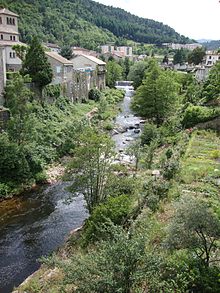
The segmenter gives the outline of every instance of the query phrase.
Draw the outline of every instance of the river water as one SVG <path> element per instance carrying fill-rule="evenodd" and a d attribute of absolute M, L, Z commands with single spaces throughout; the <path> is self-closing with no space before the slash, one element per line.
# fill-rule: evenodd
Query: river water
<path fill-rule="evenodd" d="M 0 293 L 10 293 L 14 287 L 19 285 L 22 281 L 39 268 L 40 265 L 38 259 L 51 253 L 63 244 L 70 231 L 80 226 L 88 216 L 84 200 L 82 196 L 75 197 L 71 204 L 66 204 L 65 199 L 68 199 L 70 195 L 66 188 L 69 184 L 65 182 L 59 182 L 49 186 L 42 186 L 21 196 L 6 201 L 0 202 Z M 121 105 L 121 112 L 116 119 L 116 124 L 120 127 L 128 127 L 139 123 L 140 119 L 131 114 L 130 107 L 130 103 L 132 92 L 129 86 L 118 87 L 126 90 L 126 95 L 124 100 Z M 139 135 L 131 129 L 125 132 L 113 135 L 113 139 L 116 144 L 116 148 L 120 153 L 121 159 L 126 159 L 124 152 L 129 143 Z"/>

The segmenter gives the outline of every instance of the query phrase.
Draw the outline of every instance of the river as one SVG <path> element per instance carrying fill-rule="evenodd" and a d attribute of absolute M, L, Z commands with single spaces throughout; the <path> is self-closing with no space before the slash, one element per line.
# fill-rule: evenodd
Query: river
<path fill-rule="evenodd" d="M 70 231 L 80 226 L 88 216 L 84 200 L 82 196 L 75 197 L 69 205 L 64 202 L 70 195 L 66 188 L 69 184 L 65 182 L 59 182 L 49 186 L 42 186 L 19 197 L 0 202 L 0 293 L 10 293 L 14 287 L 19 285 L 22 281 L 39 268 L 40 265 L 38 259 L 51 253 L 63 244 Z M 116 119 L 116 126 L 130 128 L 126 132 L 113 135 L 113 139 L 116 144 L 116 148 L 120 153 L 122 160 L 126 158 L 124 151 L 131 141 L 138 136 L 133 127 L 134 125 L 139 123 L 140 119 L 131 114 L 130 107 L 130 103 L 132 92 L 130 86 L 117 86 L 126 90 L 126 94 L 124 100 L 121 104 L 121 112 Z"/>

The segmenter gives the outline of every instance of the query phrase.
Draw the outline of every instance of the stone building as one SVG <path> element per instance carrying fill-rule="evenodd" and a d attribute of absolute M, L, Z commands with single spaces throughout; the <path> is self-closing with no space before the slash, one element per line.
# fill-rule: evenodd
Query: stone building
<path fill-rule="evenodd" d="M 5 55 L 5 51 L 4 47 L 1 47 L 0 45 L 0 105 L 1 107 L 4 103 L 4 99 L 3 95 L 4 89 L 6 82 L 6 68 Z"/>
<path fill-rule="evenodd" d="M 73 71 L 73 63 L 55 52 L 45 52 L 45 53 L 52 68 L 53 72 L 53 79 L 51 84 L 54 85 L 60 84 L 62 86 L 63 92 L 62 94 L 64 94 L 70 98 L 71 99 L 72 99 L 72 95 Z"/>
<path fill-rule="evenodd" d="M 0 9 L 0 46 L 5 48 L 5 52 L 6 70 L 9 71 L 16 71 L 20 70 L 21 66 L 21 61 L 16 54 L 16 53 L 12 48 L 13 46 L 18 44 L 22 45 L 26 45 L 19 41 L 18 22 L 18 15 L 4 8 L 5 9 Z"/>
<path fill-rule="evenodd" d="M 99 59 L 93 56 L 81 55 L 77 55 L 79 56 L 76 56 L 71 60 L 73 64 L 74 70 L 84 72 L 90 73 L 90 77 L 92 74 L 92 87 L 94 87 L 100 90 L 104 89 L 106 86 L 106 63 Z"/>

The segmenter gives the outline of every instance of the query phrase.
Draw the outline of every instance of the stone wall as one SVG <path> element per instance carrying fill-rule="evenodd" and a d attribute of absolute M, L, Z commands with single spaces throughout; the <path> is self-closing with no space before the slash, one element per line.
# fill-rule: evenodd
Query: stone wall
<path fill-rule="evenodd" d="M 10 117 L 10 113 L 8 109 L 1 107 L 0 108 L 0 132 L 6 128 L 7 122 L 8 121 Z"/>
<path fill-rule="evenodd" d="M 6 76 L 5 59 L 5 55 L 4 48 L 2 47 L 0 47 L 0 105 L 1 107 L 4 103 L 4 98 L 3 96 L 4 88 L 6 80 Z"/>

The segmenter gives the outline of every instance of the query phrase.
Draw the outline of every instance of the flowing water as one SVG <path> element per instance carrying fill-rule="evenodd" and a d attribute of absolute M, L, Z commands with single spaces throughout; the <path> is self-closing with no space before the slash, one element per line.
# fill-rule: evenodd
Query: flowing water
<path fill-rule="evenodd" d="M 82 196 L 75 197 L 71 204 L 66 204 L 65 199 L 68 199 L 70 195 L 66 188 L 69 184 L 65 182 L 60 182 L 49 186 L 42 186 L 21 196 L 6 201 L 0 202 L 0 293 L 7 293 L 11 292 L 14 286 L 18 286 L 23 280 L 39 268 L 40 265 L 38 259 L 51 253 L 63 244 L 70 231 L 82 225 L 88 214 L 85 208 L 85 203 Z M 129 85 L 122 85 L 117 86 L 126 90 L 126 95 L 124 100 L 121 105 L 121 112 L 116 119 L 116 123 L 119 127 L 132 128 L 125 132 L 112 135 L 116 145 L 116 149 L 120 152 L 121 156 L 125 156 L 124 151 L 131 141 L 137 137 L 139 133 L 135 133 L 133 127 L 140 122 L 140 118 L 134 117 L 130 110 L 130 103 L 133 90 Z"/>

